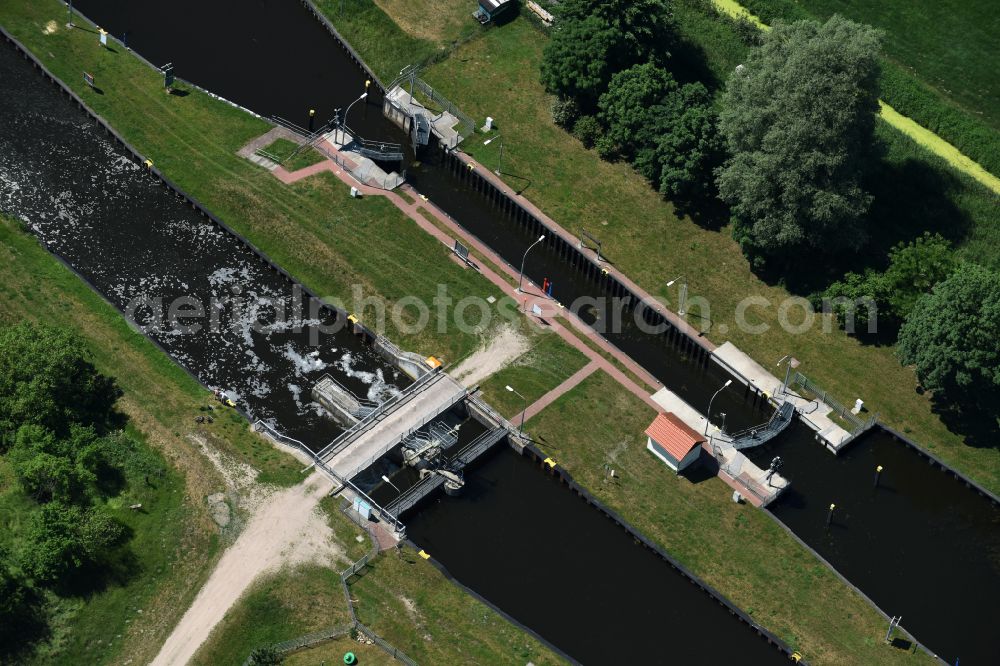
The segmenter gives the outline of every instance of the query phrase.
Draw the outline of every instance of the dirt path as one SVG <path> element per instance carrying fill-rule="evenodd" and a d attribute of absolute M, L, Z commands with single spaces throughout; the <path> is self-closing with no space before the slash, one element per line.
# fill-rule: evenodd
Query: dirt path
<path fill-rule="evenodd" d="M 325 519 L 318 511 L 317 504 L 332 488 L 332 482 L 321 472 L 316 472 L 299 485 L 274 493 L 262 500 L 241 534 L 223 555 L 209 578 L 164 644 L 152 664 L 156 666 L 181 666 L 187 663 L 228 611 L 253 582 L 263 573 L 285 566 L 293 566 L 307 562 L 332 563 L 341 552 Z"/>
<path fill-rule="evenodd" d="M 489 377 L 528 351 L 529 343 L 526 337 L 520 333 L 512 326 L 507 325 L 499 329 L 496 334 L 480 349 L 469 356 L 456 367 L 450 374 L 458 381 L 467 387 L 473 386 Z"/>
<path fill-rule="evenodd" d="M 908 117 L 901 114 L 883 101 L 879 99 L 879 115 L 886 122 L 918 144 L 947 162 L 954 168 L 970 176 L 994 192 L 1000 194 L 1000 179 L 963 153 L 957 148 L 939 136 Z M 718 10 L 736 18 L 745 18 L 762 30 L 767 31 L 771 28 L 735 0 L 711 0 Z"/>

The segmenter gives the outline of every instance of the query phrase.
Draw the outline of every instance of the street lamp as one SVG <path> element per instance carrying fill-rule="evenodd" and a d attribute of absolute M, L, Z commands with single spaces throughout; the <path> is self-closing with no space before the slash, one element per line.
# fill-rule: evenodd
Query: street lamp
<path fill-rule="evenodd" d="M 670 287 L 677 282 L 681 281 L 679 296 L 679 306 L 678 313 L 681 317 L 685 315 L 685 308 L 687 293 L 687 282 L 686 277 L 681 276 L 667 282 L 665 286 Z"/>
<path fill-rule="evenodd" d="M 717 391 L 715 393 L 710 400 L 706 417 L 706 425 L 704 434 L 707 435 L 709 430 L 712 404 L 716 396 L 720 393 L 726 388 L 732 384 L 732 379 L 726 381 L 724 385 Z"/>
<path fill-rule="evenodd" d="M 350 103 L 346 110 L 344 114 L 344 124 L 346 125 L 347 120 L 349 112 L 352 106 L 356 103 L 366 98 L 368 94 L 367 90 L 363 93 L 357 99 Z"/>
<path fill-rule="evenodd" d="M 381 477 L 383 481 L 387 483 L 395 489 L 397 490 L 397 493 L 401 494 L 401 493 L 400 489 L 393 484 L 390 479 L 386 475 L 382 475 Z"/>
<path fill-rule="evenodd" d="M 520 273 L 518 286 L 515 293 L 522 293 L 522 287 L 525 263 L 528 252 L 536 245 L 541 242 L 545 239 L 545 235 L 541 235 L 538 240 L 531 244 L 526 250 L 522 258 L 522 263 Z"/>
<path fill-rule="evenodd" d="M 521 414 L 519 429 L 519 435 L 523 434 L 523 428 L 526 410 L 527 410 L 527 402 L 526 398 L 512 387 L 510 385 L 506 385 L 505 388 L 508 391 L 513 393 L 518 396 L 522 398 L 523 404 L 523 408 Z"/>
<path fill-rule="evenodd" d="M 782 385 L 782 394 L 787 394 L 787 388 L 790 377 L 790 370 L 796 368 L 801 364 L 798 360 L 790 355 L 785 355 L 776 363 L 776 367 L 780 367 L 787 359 L 786 372 L 784 382 Z"/>
<path fill-rule="evenodd" d="M 497 169 L 493 172 L 499 176 L 501 174 L 501 168 L 503 152 L 503 143 L 502 139 L 501 139 L 499 149 L 499 153 L 498 164 Z M 490 138 L 483 142 L 484 146 L 488 145 L 494 140 L 502 137 L 498 134 L 498 135 Z"/>

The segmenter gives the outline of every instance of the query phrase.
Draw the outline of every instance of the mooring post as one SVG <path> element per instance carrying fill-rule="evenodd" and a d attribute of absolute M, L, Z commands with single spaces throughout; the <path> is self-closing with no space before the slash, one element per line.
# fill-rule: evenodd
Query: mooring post
<path fill-rule="evenodd" d="M 833 502 L 829 506 L 829 510 L 826 523 L 827 527 L 831 525 L 834 512 L 836 506 Z"/>
<path fill-rule="evenodd" d="M 314 123 L 315 113 L 316 113 L 314 109 L 309 109 L 308 116 L 308 128 L 311 133 L 314 128 Z"/>
<path fill-rule="evenodd" d="M 880 475 L 883 470 L 883 466 L 877 465 L 875 472 L 874 483 L 874 487 L 878 488 L 880 477 Z"/>

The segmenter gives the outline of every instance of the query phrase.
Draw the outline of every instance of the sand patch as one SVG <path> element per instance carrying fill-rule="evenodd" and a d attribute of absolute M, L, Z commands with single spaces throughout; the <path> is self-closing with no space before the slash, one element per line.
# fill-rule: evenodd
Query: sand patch
<path fill-rule="evenodd" d="M 498 329 L 496 333 L 490 339 L 486 340 L 483 346 L 464 360 L 450 373 L 455 380 L 468 387 L 478 384 L 513 362 L 529 350 L 529 339 L 509 324 Z"/>

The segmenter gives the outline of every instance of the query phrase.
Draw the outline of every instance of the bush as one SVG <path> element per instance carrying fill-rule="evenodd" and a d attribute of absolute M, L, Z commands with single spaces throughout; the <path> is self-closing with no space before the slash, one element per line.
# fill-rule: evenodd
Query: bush
<path fill-rule="evenodd" d="M 581 113 L 579 106 L 575 100 L 571 98 L 564 98 L 556 97 L 552 103 L 551 108 L 552 117 L 555 124 L 565 129 L 569 130 L 573 128 Z"/>
<path fill-rule="evenodd" d="M 592 116 L 581 116 L 575 123 L 573 127 L 573 135 L 582 143 L 585 148 L 592 148 L 602 135 L 602 129 L 596 117 Z"/>

